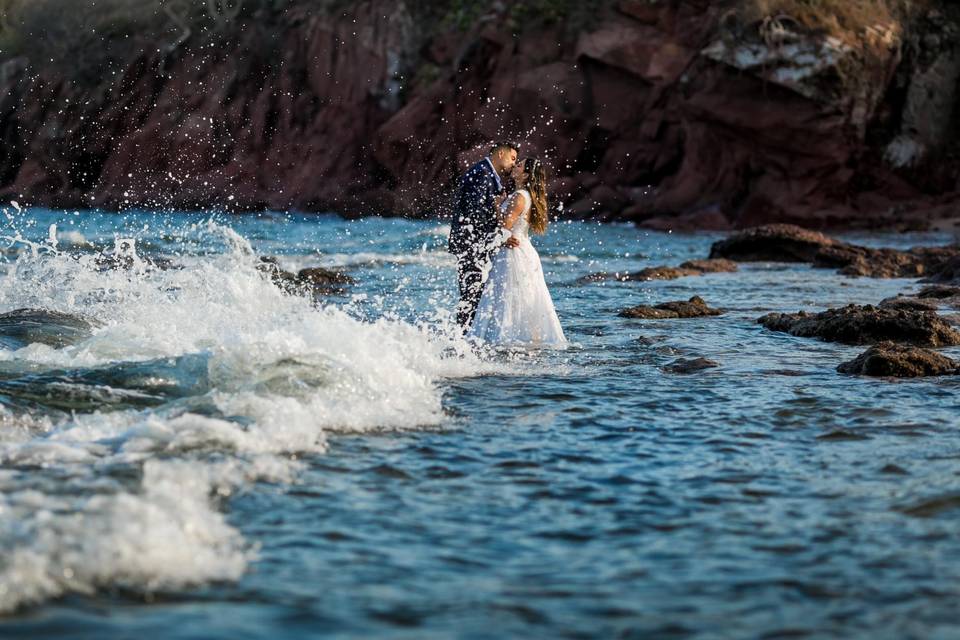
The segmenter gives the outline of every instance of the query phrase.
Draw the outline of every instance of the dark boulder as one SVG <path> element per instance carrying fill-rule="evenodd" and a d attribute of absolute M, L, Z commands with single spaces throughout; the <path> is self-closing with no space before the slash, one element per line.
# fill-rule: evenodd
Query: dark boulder
<path fill-rule="evenodd" d="M 960 374 L 960 362 L 928 349 L 889 342 L 883 342 L 873 346 L 853 360 L 840 364 L 836 369 L 844 374 L 886 377 L 916 377 Z"/>
<path fill-rule="evenodd" d="M 904 251 L 886 248 L 877 249 L 850 245 L 844 245 L 837 247 L 829 247 L 820 252 L 813 263 L 817 267 L 838 267 L 842 275 L 878 278 L 918 278 L 939 270 L 951 258 L 960 252 L 957 247 L 917 247 Z"/>
<path fill-rule="evenodd" d="M 891 341 L 929 347 L 951 346 L 960 344 L 960 333 L 953 328 L 942 318 L 935 313 L 928 311 L 904 310 L 854 305 L 849 305 L 839 309 L 832 309 L 819 313 L 800 312 L 791 314 L 771 313 L 756 321 L 771 330 L 789 333 L 796 336 L 817 338 L 825 341 L 856 345 L 861 344 L 874 344 L 885 341 Z"/>
<path fill-rule="evenodd" d="M 694 373 L 708 369 L 718 367 L 720 363 L 701 357 L 693 359 L 686 359 L 682 358 L 675 361 L 664 367 L 665 372 L 677 374 L 689 374 Z"/>
<path fill-rule="evenodd" d="M 825 248 L 839 245 L 837 241 L 821 233 L 808 230 L 795 225 L 785 224 L 770 224 L 744 230 L 713 244 L 709 258 L 714 259 L 721 258 L 735 261 L 813 262 L 819 252 Z"/>
<path fill-rule="evenodd" d="M 944 284 L 960 285 L 960 254 L 945 262 L 934 272 L 924 280 L 924 282 Z"/>
<path fill-rule="evenodd" d="M 98 323 L 75 315 L 49 310 L 23 308 L 0 314 L 0 347 L 13 350 L 35 343 L 43 344 L 56 348 L 61 348 L 77 342 L 90 336 L 92 330 Z"/>
<path fill-rule="evenodd" d="M 664 266 L 659 266 L 646 268 L 639 271 L 627 274 L 622 274 L 618 279 L 621 281 L 637 281 L 670 280 L 677 279 L 683 277 L 703 275 L 701 271 L 679 267 Z"/>
<path fill-rule="evenodd" d="M 677 267 L 672 267 L 664 265 L 646 268 L 636 272 L 626 273 L 609 273 L 603 272 L 591 274 L 580 278 L 576 283 L 583 284 L 613 280 L 622 282 L 635 281 L 670 280 L 693 276 L 701 276 L 708 273 L 734 272 L 738 270 L 737 264 L 731 260 L 721 259 L 708 259 L 686 261 Z"/>
<path fill-rule="evenodd" d="M 884 299 L 879 303 L 879 307 L 887 309 L 895 309 L 919 311 L 936 311 L 938 307 L 937 303 L 930 300 L 912 296 L 900 295 L 893 297 Z"/>
<path fill-rule="evenodd" d="M 905 251 L 891 248 L 871 248 L 840 242 L 821 233 L 786 224 L 771 224 L 745 230 L 713 244 L 710 258 L 724 258 L 741 261 L 798 262 L 809 263 L 818 268 L 835 268 L 843 275 L 879 278 L 916 278 L 940 272 L 960 255 L 960 246 L 916 247 Z M 944 278 L 950 279 L 951 274 L 944 274 Z"/>
<path fill-rule="evenodd" d="M 346 286 L 353 285 L 356 281 L 351 277 L 341 272 L 319 267 L 311 267 L 300 270 L 296 276 L 296 280 L 299 285 L 308 287 L 313 291 L 317 293 L 333 293 L 342 292 Z"/>
<path fill-rule="evenodd" d="M 722 311 L 708 307 L 704 300 L 698 296 L 694 296 L 687 301 L 673 301 L 651 306 L 641 305 L 624 310 L 620 313 L 620 317 L 635 319 L 667 319 L 692 318 L 722 315 Z"/>
<path fill-rule="evenodd" d="M 712 258 L 710 259 L 701 259 L 686 261 L 680 265 L 680 269 L 687 269 L 697 271 L 703 274 L 710 273 L 727 273 L 739 271 L 737 263 L 732 260 L 719 258 Z"/>
<path fill-rule="evenodd" d="M 960 298 L 960 286 L 931 285 L 924 287 L 917 293 L 917 297 L 923 299 L 932 299 L 941 300 L 955 298 Z"/>
<path fill-rule="evenodd" d="M 295 274 L 281 268 L 277 259 L 270 256 L 261 256 L 256 268 L 270 277 L 271 281 L 286 292 L 299 295 L 326 295 L 342 293 L 348 285 L 355 284 L 355 280 L 347 274 L 337 271 L 320 267 L 311 267 L 302 269 Z"/>

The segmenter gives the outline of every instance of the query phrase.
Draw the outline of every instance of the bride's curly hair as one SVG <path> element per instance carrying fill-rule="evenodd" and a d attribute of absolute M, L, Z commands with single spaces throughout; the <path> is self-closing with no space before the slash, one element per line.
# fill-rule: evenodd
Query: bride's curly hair
<path fill-rule="evenodd" d="M 528 157 L 523 160 L 524 164 L 523 168 L 527 176 L 525 185 L 520 185 L 521 188 L 526 188 L 529 192 L 532 200 L 530 222 L 530 228 L 534 233 L 542 234 L 546 232 L 548 224 L 548 206 L 546 186 L 547 182 L 546 170 L 542 162 L 538 158 Z"/>

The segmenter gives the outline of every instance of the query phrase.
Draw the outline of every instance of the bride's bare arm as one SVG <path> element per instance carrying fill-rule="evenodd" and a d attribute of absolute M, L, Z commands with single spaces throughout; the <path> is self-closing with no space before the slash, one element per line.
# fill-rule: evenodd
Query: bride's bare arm
<path fill-rule="evenodd" d="M 514 225 L 522 214 L 524 207 L 524 201 L 522 197 L 519 193 L 514 193 L 511 197 L 511 201 L 509 207 L 505 213 L 501 215 L 501 225 L 508 230 L 512 230 Z M 519 241 L 511 235 L 502 243 L 509 248 L 514 248 L 519 246 Z"/>
<path fill-rule="evenodd" d="M 505 213 L 501 217 L 501 224 L 506 228 L 512 230 L 513 227 L 522 214 L 525 206 L 524 198 L 518 193 L 516 193 L 511 196 L 511 202 L 509 207 Z"/>

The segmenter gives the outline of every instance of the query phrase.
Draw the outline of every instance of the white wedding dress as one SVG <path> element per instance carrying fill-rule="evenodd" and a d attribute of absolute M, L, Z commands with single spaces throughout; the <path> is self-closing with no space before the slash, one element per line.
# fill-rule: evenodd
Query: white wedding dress
<path fill-rule="evenodd" d="M 519 241 L 519 246 L 512 248 L 502 246 L 495 253 L 473 324 L 468 334 L 472 338 L 488 343 L 499 345 L 542 346 L 562 346 L 567 342 L 546 285 L 540 259 L 529 238 L 529 215 L 531 208 L 531 196 L 525 189 L 517 192 L 525 201 L 525 209 L 513 227 L 512 233 L 502 230 Z M 500 207 L 503 215 L 513 201 L 512 197 L 506 199 Z"/>

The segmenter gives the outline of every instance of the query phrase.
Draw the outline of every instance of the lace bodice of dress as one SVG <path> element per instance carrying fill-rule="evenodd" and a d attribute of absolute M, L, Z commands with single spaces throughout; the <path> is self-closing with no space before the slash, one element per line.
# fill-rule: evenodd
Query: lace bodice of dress
<path fill-rule="evenodd" d="M 522 189 L 515 192 L 524 199 L 525 203 L 524 211 L 520 217 L 515 223 L 511 231 L 513 236 L 519 240 L 529 240 L 529 216 L 531 208 L 532 198 L 527 190 Z M 507 197 L 501 206 L 503 213 L 506 213 L 510 205 L 513 201 L 513 197 Z"/>

